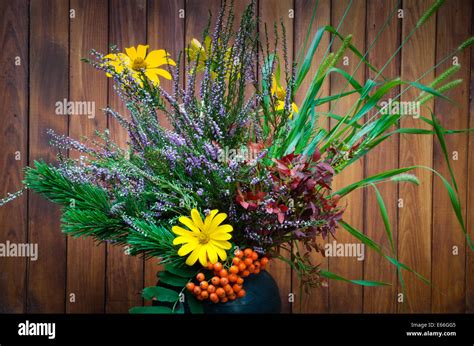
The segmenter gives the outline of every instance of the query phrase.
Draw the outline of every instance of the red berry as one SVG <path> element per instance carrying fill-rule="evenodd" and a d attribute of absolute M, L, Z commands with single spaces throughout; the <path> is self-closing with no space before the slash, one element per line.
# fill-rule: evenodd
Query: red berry
<path fill-rule="evenodd" d="M 228 275 L 228 271 L 225 269 L 223 269 L 219 271 L 219 275 L 221 278 L 229 276 Z"/>
<path fill-rule="evenodd" d="M 200 281 L 200 286 L 202 290 L 207 290 L 207 289 L 209 285 L 207 281 L 202 281 L 201 283 Z"/>
<path fill-rule="evenodd" d="M 238 267 L 239 267 L 239 272 L 242 272 L 246 269 L 247 265 L 246 267 L 245 263 L 240 263 Z"/>
<path fill-rule="evenodd" d="M 251 257 L 252 253 L 253 253 L 252 249 L 248 248 L 244 250 L 244 253 L 245 257 Z"/>
<path fill-rule="evenodd" d="M 200 295 L 202 291 L 200 287 L 199 286 L 195 286 L 197 287 L 194 287 L 193 291 L 194 295 L 198 296 Z"/>
<path fill-rule="evenodd" d="M 214 264 L 214 270 L 215 272 L 219 272 L 221 271 L 223 267 L 221 263 L 218 262 Z"/>
<path fill-rule="evenodd" d="M 212 276 L 211 282 L 214 286 L 218 286 L 220 283 L 220 278 L 218 276 L 214 276 L 213 278 Z"/>

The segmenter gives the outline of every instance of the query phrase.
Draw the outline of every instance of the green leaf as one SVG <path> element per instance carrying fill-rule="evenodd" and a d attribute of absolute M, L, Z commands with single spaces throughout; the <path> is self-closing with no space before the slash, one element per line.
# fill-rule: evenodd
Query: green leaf
<path fill-rule="evenodd" d="M 190 278 L 196 275 L 196 270 L 191 267 L 187 267 L 181 266 L 180 267 L 169 264 L 165 265 L 165 270 L 177 276 L 183 277 L 186 278 Z"/>
<path fill-rule="evenodd" d="M 379 206 L 380 211 L 384 224 L 386 233 L 390 242 L 391 249 L 392 253 L 392 257 L 395 253 L 395 249 L 391 227 L 388 214 L 383 198 L 375 184 L 371 184 L 376 194 L 376 198 Z"/>
<path fill-rule="evenodd" d="M 175 275 L 167 271 L 160 271 L 158 275 L 160 282 L 162 282 L 169 285 L 179 287 L 183 287 L 188 283 L 188 279 L 178 276 Z"/>
<path fill-rule="evenodd" d="M 432 121 L 435 132 L 440 144 L 449 172 L 451 178 L 451 182 L 453 185 L 456 191 L 457 194 L 458 192 L 458 188 L 452 167 L 450 163 L 450 159 L 448 154 L 446 142 L 444 136 L 444 130 L 433 112 L 431 112 Z"/>
<path fill-rule="evenodd" d="M 159 286 L 153 286 L 149 287 L 146 287 L 142 292 L 142 297 L 147 300 L 151 300 L 151 299 L 155 298 L 159 301 L 164 302 L 176 302 L 179 298 L 179 296 L 177 292 L 167 288 Z"/>
<path fill-rule="evenodd" d="M 192 314 L 202 314 L 203 312 L 203 308 L 202 303 L 197 300 L 194 296 L 187 291 L 186 292 L 186 299 L 188 303 L 188 305 Z"/>
<path fill-rule="evenodd" d="M 323 277 L 330 279 L 356 284 L 363 286 L 368 286 L 372 287 L 377 286 L 389 286 L 390 284 L 382 282 L 373 281 L 361 280 L 355 280 L 347 279 L 332 272 L 321 269 L 319 273 Z"/>
<path fill-rule="evenodd" d="M 428 167 L 424 167 L 434 173 L 440 178 L 444 185 L 447 191 L 453 208 L 457 219 L 466 238 L 468 246 L 474 251 L 474 245 L 470 236 L 467 232 L 463 217 L 462 212 L 461 204 L 458 196 L 452 187 L 446 179 L 438 172 Z"/>
<path fill-rule="evenodd" d="M 130 309 L 129 308 L 129 313 L 132 314 L 169 314 L 173 313 L 172 309 L 168 308 L 169 307 L 155 306 L 143 306 L 138 307 L 134 307 Z"/>
<path fill-rule="evenodd" d="M 384 257 L 398 268 L 402 268 L 414 274 L 421 280 L 430 286 L 430 282 L 420 274 L 410 268 L 397 260 L 387 255 L 382 251 L 382 247 L 377 243 L 353 227 L 344 221 L 338 221 L 349 233 L 382 256 Z"/>
<path fill-rule="evenodd" d="M 299 90 L 298 89 L 308 72 L 310 68 L 312 63 L 313 57 L 325 31 L 326 31 L 326 27 L 320 27 L 315 34 L 311 43 L 308 49 L 308 51 L 302 64 L 298 65 L 301 67 L 298 70 L 296 79 L 295 84 L 295 90 Z"/>
<path fill-rule="evenodd" d="M 384 172 L 376 174 L 342 188 L 331 194 L 331 196 L 335 195 L 344 196 L 353 191 L 359 188 L 361 188 L 373 183 L 379 182 L 400 174 L 417 168 L 417 166 L 410 166 L 408 167 L 389 170 Z"/>

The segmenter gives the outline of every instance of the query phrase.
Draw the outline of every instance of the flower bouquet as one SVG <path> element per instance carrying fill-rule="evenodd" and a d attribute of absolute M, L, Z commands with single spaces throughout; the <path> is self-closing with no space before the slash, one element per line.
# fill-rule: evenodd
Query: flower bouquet
<path fill-rule="evenodd" d="M 379 103 L 393 88 L 403 85 L 421 91 L 417 100 L 421 105 L 433 97 L 447 98 L 442 94 L 459 83 L 446 81 L 458 68 L 450 68 L 430 85 L 396 79 L 386 80 L 351 43 L 351 36 L 343 36 L 332 26 L 321 27 L 312 39 L 308 37 L 296 63 L 288 60 L 285 25 L 276 24 L 270 29 L 260 30 L 254 2 L 243 13 L 238 30 L 234 30 L 234 9 L 224 1 L 213 29 L 208 25 L 201 38 L 192 40 L 185 51 L 175 58 L 163 50 L 151 50 L 146 44 L 128 48 L 122 53 L 113 46 L 107 56 L 93 50 L 89 63 L 112 79 L 115 89 L 129 110 L 129 117 L 108 108 L 104 109 L 129 133 L 128 147 L 122 148 L 114 143 L 107 129 L 81 142 L 49 130 L 51 143 L 59 149 L 56 164 L 37 162 L 26 170 L 25 187 L 62 206 L 62 231 L 70 236 L 90 236 L 98 241 L 128 247 L 129 254 L 159 259 L 163 265 L 158 285 L 144 289 L 143 297 L 157 301 L 154 306 L 132 308 L 131 312 L 171 313 L 213 311 L 213 307 L 244 307 L 261 306 L 259 312 L 277 312 L 279 308 L 278 288 L 265 269 L 269 262 L 281 260 L 291 266 L 305 287 L 317 287 L 332 279 L 373 286 L 385 285 L 381 282 L 348 279 L 323 269 L 309 259 L 312 252 L 324 253 L 319 240 L 334 236 L 337 231 L 346 231 L 394 265 L 399 272 L 408 271 L 425 280 L 378 244 L 344 220 L 345 203 L 341 199 L 356 189 L 373 188 L 377 192 L 379 209 L 387 227 L 387 235 L 392 242 L 388 217 L 376 184 L 401 182 L 417 184 L 418 180 L 411 172 L 417 169 L 430 169 L 441 179 L 449 194 L 454 211 L 472 249 L 472 242 L 466 232 L 454 175 L 444 177 L 430 168 L 416 166 L 394 169 L 370 176 L 335 191 L 332 187 L 333 178 L 391 136 L 399 134 L 435 134 L 445 153 L 444 136 L 463 131 L 443 129 L 434 114 L 421 118 L 432 130 L 399 127 L 400 113 L 385 114 Z M 377 78 L 360 81 L 336 66 L 347 50 L 351 50 L 364 65 L 376 72 Z M 342 76 L 351 90 L 326 97 L 319 96 L 323 82 L 333 74 Z M 320 106 L 353 94 L 360 98 L 342 114 L 319 112 Z M 322 61 L 315 61 L 314 55 L 324 34 L 342 42 L 339 50 L 325 55 Z M 418 28 L 435 12 L 442 2 L 438 1 L 419 19 Z M 331 117 L 336 123 L 329 131 L 318 125 L 319 118 Z M 171 91 L 159 85 L 161 79 L 173 80 Z M 68 150 L 78 150 L 82 155 L 75 160 L 67 155 Z M 298 91 L 306 95 L 298 105 L 293 101 Z M 474 42 L 472 38 L 460 45 L 457 51 L 467 48 Z M 306 78 L 311 80 L 308 90 L 299 90 Z M 308 73 L 313 63 L 319 67 L 313 76 Z M 19 196 L 20 192 L 8 196 L 2 203 Z M 268 30 L 274 30 L 275 41 L 269 39 Z M 162 126 L 165 117 L 173 129 Z"/>

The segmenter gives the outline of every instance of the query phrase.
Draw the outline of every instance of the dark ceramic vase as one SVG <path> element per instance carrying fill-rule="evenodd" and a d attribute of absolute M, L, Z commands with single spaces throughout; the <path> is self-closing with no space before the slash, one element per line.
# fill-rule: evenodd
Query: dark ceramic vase
<path fill-rule="evenodd" d="M 221 304 L 222 303 L 216 304 L 209 302 L 204 302 L 204 312 L 210 314 L 249 314 L 272 313 L 281 313 L 281 302 L 278 287 L 275 281 L 267 271 L 263 270 L 257 275 L 251 275 L 244 280 L 244 288 L 247 294 L 242 298 L 241 298 Z"/>

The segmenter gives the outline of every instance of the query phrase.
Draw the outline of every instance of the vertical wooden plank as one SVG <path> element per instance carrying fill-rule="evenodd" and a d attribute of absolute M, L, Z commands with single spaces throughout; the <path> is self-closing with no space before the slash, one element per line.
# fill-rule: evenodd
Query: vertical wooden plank
<path fill-rule="evenodd" d="M 332 280 L 329 284 L 329 308 L 331 313 L 352 312 L 362 312 L 363 300 L 362 286 Z M 354 1 L 349 9 L 348 15 L 342 24 L 339 31 L 345 36 L 349 34 L 353 35 L 352 44 L 361 49 L 365 47 L 366 4 L 362 1 Z M 354 257 L 329 258 L 329 270 L 345 277 L 353 279 L 359 279 L 363 277 L 363 264 Z M 363 210 L 364 204 L 363 191 L 359 190 L 351 193 L 344 201 L 348 206 L 344 214 L 344 219 L 359 230 L 363 230 Z M 334 190 L 363 179 L 363 160 L 359 160 L 347 168 L 339 175 L 334 178 Z M 333 1 L 331 12 L 333 26 L 337 28 L 350 2 L 346 0 L 342 1 Z M 331 111 L 344 115 L 350 110 L 358 96 L 351 95 L 331 104 Z M 346 53 L 349 60 L 349 66 L 343 66 L 342 61 L 337 65 L 351 75 L 356 69 L 359 60 L 351 53 Z M 337 243 L 355 243 L 359 242 L 340 227 L 336 235 Z M 334 76 L 331 80 L 331 95 L 340 92 L 346 84 L 346 80 Z M 366 70 L 360 66 L 353 76 L 359 81 L 364 80 Z M 336 38 L 331 51 L 336 51 L 340 46 L 340 41 Z"/>
<path fill-rule="evenodd" d="M 307 45 L 309 45 L 314 35 L 320 27 L 330 24 L 331 20 L 330 14 L 331 4 L 330 0 L 295 0 L 295 32 L 294 37 L 295 53 L 295 58 L 298 58 L 299 51 L 303 49 L 305 38 L 308 30 L 315 6 L 316 6 L 316 14 L 308 41 Z M 298 297 L 293 307 L 293 312 L 302 313 L 324 313 L 329 311 L 328 298 L 328 287 L 319 287 L 311 289 L 308 293 L 303 292 L 301 303 Z M 295 101 L 297 105 L 301 105 L 312 79 L 316 73 L 318 66 L 323 58 L 330 41 L 329 37 L 326 33 L 321 40 L 320 45 L 313 58 L 313 62 L 306 78 L 295 97 Z M 328 260 L 320 254 L 315 253 L 311 255 L 311 260 L 313 264 L 320 264 L 320 268 L 327 269 Z M 321 97 L 326 97 L 330 95 L 329 91 L 330 87 L 328 78 L 324 83 L 321 89 Z M 300 289 L 300 284 L 296 273 L 293 273 L 293 290 L 298 296 Z M 329 104 L 326 103 L 317 108 L 316 111 L 324 113 L 329 111 Z M 320 126 L 329 130 L 329 121 L 321 120 Z"/>
<path fill-rule="evenodd" d="M 147 36 L 147 42 L 150 46 L 150 50 L 163 49 L 170 53 L 173 60 L 177 61 L 180 52 L 184 47 L 184 30 L 185 18 L 180 18 L 179 14 L 181 10 L 185 10 L 185 0 L 171 0 L 167 1 L 153 0 L 149 0 L 147 12 L 148 19 Z M 157 258 L 153 258 L 145 262 L 145 274 L 144 283 L 145 287 L 155 285 L 157 281 L 156 274 L 160 269 Z M 172 81 L 161 79 L 160 84 L 164 89 L 171 93 L 172 91 Z M 169 128 L 169 124 L 165 116 L 161 115 L 160 120 L 161 125 Z"/>
<path fill-rule="evenodd" d="M 417 170 L 416 174 L 421 183 L 418 187 L 412 184 L 400 184 L 399 189 L 399 197 L 403 207 L 399 208 L 398 239 L 398 249 L 400 261 L 430 280 L 431 276 L 431 254 L 432 174 L 425 170 Z M 402 49 L 402 61 L 401 76 L 403 80 L 416 80 L 435 63 L 435 29 L 436 21 L 434 16 L 421 27 L 417 31 Z M 433 138 L 429 135 L 402 135 L 400 139 L 400 167 L 416 165 L 432 166 Z M 405 273 L 405 278 L 407 294 L 405 298 L 405 304 L 398 304 L 398 312 L 429 312 L 431 304 L 431 288 L 412 275 Z M 402 24 L 402 41 L 415 26 L 419 18 L 432 3 L 432 1 L 405 0 L 403 3 L 404 17 Z M 401 127 L 429 128 L 422 120 L 404 116 L 401 121 Z M 412 88 L 403 94 L 401 101 L 413 101 L 419 93 Z M 428 84 L 433 80 L 433 73 L 429 73 L 421 82 Z M 432 109 L 433 103 L 425 104 Z M 400 284 L 398 292 L 402 292 Z M 401 87 L 402 92 L 407 87 Z"/>
<path fill-rule="evenodd" d="M 29 12 L 28 1 L 23 0 L 14 2 L 0 1 L 0 13 L 4 14 L 0 29 L 0 39 L 2 43 L 2 50 L 0 54 L 0 113 L 2 117 L 2 129 L 0 139 L 0 171 L 2 175 L 2 183 L 0 187 L 0 198 L 21 189 L 22 169 L 27 164 L 28 108 L 28 18 Z M 16 257 L 8 258 L 0 258 L 0 313 L 20 313 L 25 312 L 26 304 L 25 298 L 26 288 L 26 264 L 29 259 Z M 12 243 L 25 243 L 27 239 L 27 198 L 26 194 L 16 200 L 0 208 L 0 243 L 4 244 L 8 241 Z"/>
<path fill-rule="evenodd" d="M 251 0 L 234 0 L 234 23 L 233 28 L 235 33 L 237 33 L 239 29 L 242 17 L 242 16 L 247 8 L 252 2 Z M 248 99 L 253 95 L 255 91 L 255 87 L 251 84 L 247 84 L 245 91 L 245 97 Z M 255 68 L 257 65 L 257 59 L 256 58 L 253 64 Z M 256 10 L 254 11 L 258 11 L 258 7 L 254 9 Z"/>
<path fill-rule="evenodd" d="M 75 17 L 71 19 L 70 28 L 70 102 L 92 102 L 95 111 L 94 116 L 87 114 L 76 114 L 70 116 L 69 129 L 69 136 L 79 139 L 83 136 L 93 139 L 95 130 L 103 131 L 107 125 L 106 117 L 100 110 L 107 105 L 107 81 L 105 75 L 97 71 L 92 66 L 80 61 L 84 57 L 88 57 L 91 49 L 103 52 L 107 52 L 108 28 L 108 4 L 107 0 L 100 0 L 92 2 L 85 0 L 71 0 L 70 9 L 74 11 Z M 68 251 L 67 266 L 68 270 L 67 281 L 66 302 L 67 312 L 76 313 L 97 313 L 104 312 L 105 294 L 105 244 L 96 246 L 92 238 L 82 239 L 68 238 Z M 71 157 L 78 158 L 80 154 L 71 151 Z M 74 294 L 74 300 L 70 300 L 70 294 Z"/>
<path fill-rule="evenodd" d="M 261 21 L 260 29 L 261 37 L 265 37 L 265 30 L 263 24 L 266 23 L 270 42 L 270 47 L 272 47 L 274 42 L 274 32 L 273 27 L 275 22 L 279 29 L 279 41 L 278 54 L 280 58 L 282 71 L 284 71 L 284 61 L 280 20 L 283 20 L 286 30 L 288 55 L 289 65 L 293 60 L 293 18 L 290 18 L 290 10 L 294 10 L 294 0 L 259 0 L 259 13 Z M 286 313 L 290 313 L 292 308 L 288 298 L 290 293 L 292 293 L 292 277 L 291 268 L 285 263 L 279 260 L 275 260 L 270 263 L 269 271 L 275 279 L 279 287 L 282 304 L 282 312 Z"/>
<path fill-rule="evenodd" d="M 48 136 L 46 130 L 50 128 L 61 134 L 67 134 L 68 119 L 66 115 L 55 114 L 55 103 L 68 98 L 68 32 L 69 10 L 67 1 L 57 0 L 46 0 L 44 1 L 31 1 L 30 6 L 30 115 L 29 138 L 30 162 L 41 159 L 50 162 L 55 160 L 56 152 L 50 148 Z M 57 313 L 64 312 L 65 308 L 66 252 L 66 242 L 65 237 L 60 231 L 60 209 L 31 192 L 29 199 L 29 243 L 38 244 L 39 253 L 37 261 L 29 263 L 28 280 L 28 312 Z"/>
<path fill-rule="evenodd" d="M 130 307 L 142 305 L 142 300 L 140 294 L 143 284 L 144 264 L 142 258 L 125 255 L 123 246 L 107 246 L 107 269 L 106 304 L 106 312 L 117 313 L 127 312 Z M 120 51 L 124 51 L 128 47 L 146 43 L 146 0 L 134 0 L 130 1 L 120 0 L 110 0 L 109 5 L 109 43 L 117 45 Z M 124 148 L 129 137 L 126 131 L 115 121 L 109 116 L 109 126 L 112 139 Z M 128 115 L 127 109 L 111 86 L 113 82 L 109 82 L 109 103 L 112 108 L 124 116 Z"/>
<path fill-rule="evenodd" d="M 432 270 L 432 312 L 456 313 L 465 312 L 465 238 L 452 209 L 449 197 L 442 182 L 435 178 L 433 186 L 433 213 Z M 459 0 L 441 8 L 437 15 L 437 40 L 436 53 L 438 61 L 458 47 L 460 43 L 470 37 L 468 28 L 472 20 L 472 1 L 466 0 Z M 448 128 L 467 128 L 469 124 L 469 105 L 470 49 L 456 55 L 461 68 L 456 77 L 463 80 L 462 84 L 448 94 L 457 106 L 448 102 L 439 100 L 435 101 L 435 113 L 439 118 L 442 125 Z M 468 134 L 459 134 L 454 136 L 447 136 L 446 141 L 451 164 L 459 186 L 459 196 L 464 209 L 466 205 L 467 169 Z M 449 172 L 439 144 L 434 147 L 434 169 L 448 177 Z M 437 70 L 437 74 L 442 73 L 450 64 Z"/>
<path fill-rule="evenodd" d="M 382 68 L 393 53 L 399 46 L 399 29 L 401 21 L 397 17 L 396 9 L 397 1 L 369 0 L 367 4 L 367 36 L 366 49 L 370 50 L 367 58 L 370 63 L 378 69 Z M 364 287 L 364 312 L 388 313 L 397 311 L 396 301 L 397 283 L 397 272 L 395 266 L 381 258 L 378 254 L 370 250 L 365 252 L 364 273 L 364 279 L 391 283 L 391 286 L 381 287 Z M 398 137 L 394 136 L 372 150 L 366 158 L 365 176 L 372 175 L 398 167 Z M 371 188 L 366 191 L 365 220 L 365 229 L 368 236 L 386 248 L 390 250 L 390 242 L 384 230 L 385 228 L 383 220 L 378 210 L 378 205 L 375 193 Z M 398 188 L 396 184 L 383 184 L 378 187 L 386 205 L 396 249 L 397 233 L 397 202 Z M 400 56 L 398 54 L 382 72 L 389 80 L 399 76 L 400 62 Z M 385 97 L 385 101 L 398 95 L 399 90 L 395 89 Z M 370 69 L 366 68 L 369 73 L 369 78 L 373 79 L 378 75 Z M 388 18 L 391 18 L 387 27 L 383 28 Z M 368 118 L 374 116 L 375 112 L 370 112 Z M 372 47 L 374 40 L 378 40 Z"/>
<path fill-rule="evenodd" d="M 211 37 L 215 29 L 217 17 L 218 18 L 221 1 L 219 0 L 186 0 L 186 10 L 185 33 L 185 40 L 184 44 L 186 48 L 194 38 L 203 43 L 203 33 L 207 26 L 209 18 L 209 14 L 211 12 L 212 18 L 208 33 Z M 202 79 L 202 74 L 198 74 L 196 78 L 196 89 L 198 93 Z M 185 69 L 190 67 L 185 65 Z M 185 86 L 187 82 L 185 79 Z"/>
<path fill-rule="evenodd" d="M 468 160 L 469 164 L 468 169 L 468 189 L 467 212 L 467 220 L 466 225 L 471 238 L 472 240 L 474 237 L 474 135 L 471 131 L 469 135 L 469 142 L 468 149 L 469 155 Z M 466 247 L 466 266 L 465 270 L 466 274 L 466 313 L 474 313 L 474 252 L 468 247 Z M 474 53 L 471 47 L 470 78 L 470 121 L 469 128 L 474 128 Z M 472 21 L 471 30 L 471 36 L 474 35 L 474 21 Z M 473 10 L 473 17 L 474 15 L 474 8 Z"/>

